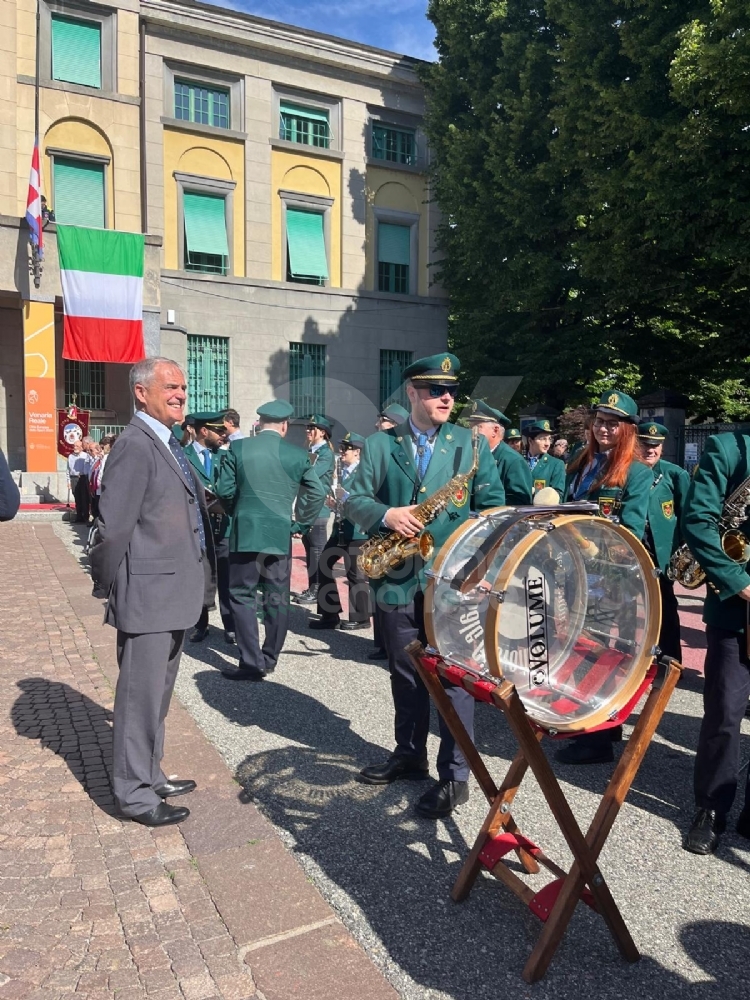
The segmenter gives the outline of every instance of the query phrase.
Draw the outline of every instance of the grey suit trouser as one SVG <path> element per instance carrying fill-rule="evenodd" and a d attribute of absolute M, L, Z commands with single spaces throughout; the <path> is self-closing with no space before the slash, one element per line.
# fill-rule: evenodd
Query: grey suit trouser
<path fill-rule="evenodd" d="M 134 816 L 150 811 L 163 801 L 152 789 L 166 780 L 160 764 L 163 755 L 165 722 L 180 662 L 185 630 L 134 635 L 117 630 L 117 655 L 119 670 L 114 707 L 113 734 L 113 788 L 116 805 L 124 816 Z"/>

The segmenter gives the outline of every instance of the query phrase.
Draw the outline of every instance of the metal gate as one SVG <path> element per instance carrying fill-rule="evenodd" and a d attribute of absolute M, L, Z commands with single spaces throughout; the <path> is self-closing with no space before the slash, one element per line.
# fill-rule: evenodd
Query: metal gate
<path fill-rule="evenodd" d="M 679 454 L 684 454 L 684 466 L 691 475 L 699 460 L 708 438 L 713 435 L 726 432 L 739 431 L 750 434 L 750 423 L 717 423 L 713 424 L 686 424 L 682 430 Z"/>

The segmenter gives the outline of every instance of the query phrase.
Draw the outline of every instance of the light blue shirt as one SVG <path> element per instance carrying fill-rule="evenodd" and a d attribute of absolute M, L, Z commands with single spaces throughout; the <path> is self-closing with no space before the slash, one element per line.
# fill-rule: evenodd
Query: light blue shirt
<path fill-rule="evenodd" d="M 149 415 L 144 411 L 137 411 L 136 416 L 143 420 L 157 435 L 164 444 L 173 460 L 179 465 L 169 446 L 169 440 L 172 433 L 171 429 L 159 421 Z"/>

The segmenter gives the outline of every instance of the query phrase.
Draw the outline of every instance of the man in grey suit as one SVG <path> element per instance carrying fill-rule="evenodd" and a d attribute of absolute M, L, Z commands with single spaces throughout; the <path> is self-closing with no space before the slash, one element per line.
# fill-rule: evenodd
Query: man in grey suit
<path fill-rule="evenodd" d="M 117 655 L 120 670 L 115 697 L 113 733 L 114 751 L 113 780 L 115 801 L 121 815 L 150 827 L 181 822 L 190 810 L 169 805 L 164 799 L 194 790 L 194 781 L 168 781 L 161 768 L 165 721 L 179 665 L 185 630 L 193 626 L 200 614 L 213 553 L 204 492 L 171 430 L 183 421 L 186 396 L 185 374 L 176 362 L 163 358 L 150 358 L 136 364 L 130 371 L 130 385 L 137 412 L 113 446 L 102 478 L 98 539 L 90 553 L 94 586 L 108 595 L 105 622 L 117 628 Z"/>

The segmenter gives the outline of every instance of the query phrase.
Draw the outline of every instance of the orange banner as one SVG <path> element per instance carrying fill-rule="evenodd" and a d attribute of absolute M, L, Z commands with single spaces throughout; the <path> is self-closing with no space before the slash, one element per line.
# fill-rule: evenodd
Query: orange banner
<path fill-rule="evenodd" d="M 24 302 L 23 307 L 24 349 L 24 397 L 26 440 L 26 472 L 55 472 L 57 468 L 57 427 L 56 404 L 54 303 Z"/>

